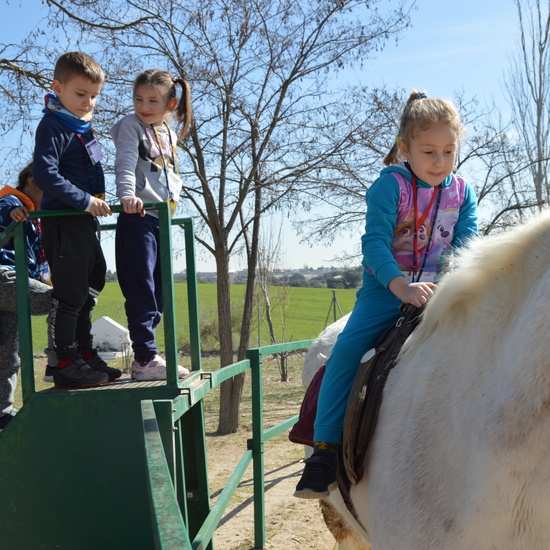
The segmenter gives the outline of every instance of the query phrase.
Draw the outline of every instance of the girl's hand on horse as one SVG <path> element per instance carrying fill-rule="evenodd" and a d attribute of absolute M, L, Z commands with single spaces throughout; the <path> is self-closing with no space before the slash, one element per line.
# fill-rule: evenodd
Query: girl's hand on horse
<path fill-rule="evenodd" d="M 404 303 L 413 305 L 419 308 L 426 304 L 429 300 L 437 287 L 436 284 L 428 282 L 418 282 L 410 283 L 402 276 L 398 276 L 389 283 L 388 287 L 391 292 Z"/>

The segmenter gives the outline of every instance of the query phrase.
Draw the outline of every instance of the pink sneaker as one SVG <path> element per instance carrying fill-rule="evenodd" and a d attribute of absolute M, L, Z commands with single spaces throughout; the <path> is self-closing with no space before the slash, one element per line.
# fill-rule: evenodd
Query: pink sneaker
<path fill-rule="evenodd" d="M 131 378 L 138 381 L 166 380 L 166 363 L 164 359 L 158 355 L 157 355 L 143 366 L 138 361 L 133 361 L 131 367 Z M 189 370 L 179 365 L 178 366 L 178 372 L 179 378 L 183 378 L 189 374 Z"/>

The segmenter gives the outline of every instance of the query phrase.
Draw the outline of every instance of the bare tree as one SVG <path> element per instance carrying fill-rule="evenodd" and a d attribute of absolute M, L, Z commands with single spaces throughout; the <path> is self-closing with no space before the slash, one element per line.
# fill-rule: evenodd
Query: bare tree
<path fill-rule="evenodd" d="M 258 261 L 257 286 L 261 291 L 263 299 L 263 318 L 268 330 L 270 344 L 277 344 L 277 339 L 273 317 L 273 309 L 278 310 L 281 329 L 281 342 L 291 341 L 292 335 L 287 338 L 286 329 L 287 311 L 290 304 L 290 286 L 274 286 L 274 270 L 277 266 L 281 266 L 282 259 L 281 240 L 281 227 L 277 235 L 272 231 L 264 231 L 259 250 Z M 288 359 L 292 352 L 280 352 L 275 355 L 277 361 L 282 382 L 288 381 Z M 271 304 L 273 295 L 275 293 L 275 303 Z M 261 312 L 261 299 L 257 307 Z M 262 320 L 258 319 L 259 326 Z"/>
<path fill-rule="evenodd" d="M 291 213 L 309 207 L 318 197 L 307 192 L 324 181 L 339 181 L 340 170 L 347 169 L 346 157 L 359 157 L 359 133 L 369 123 L 365 120 L 341 118 L 347 112 L 361 112 L 348 103 L 353 99 L 340 93 L 335 85 L 338 71 L 357 67 L 409 24 L 409 11 L 414 0 L 385 3 L 381 0 L 312 0 L 305 2 L 286 0 L 199 0 L 189 3 L 178 0 L 83 0 L 71 3 L 49 0 L 51 29 L 64 37 L 63 44 L 73 46 L 69 39 L 75 35 L 76 45 L 94 55 L 107 70 L 108 80 L 98 114 L 105 130 L 112 119 L 131 106 L 130 83 L 138 70 L 157 66 L 192 82 L 196 121 L 188 142 L 181 145 L 188 157 L 184 171 L 183 208 L 199 219 L 197 240 L 215 257 L 217 269 L 221 366 L 230 364 L 235 357 L 230 325 L 229 259 L 241 249 L 247 257 L 248 276 L 241 334 L 236 357 L 242 359 L 249 344 L 261 217 L 274 207 Z M 222 434 L 237 430 L 239 423 L 239 407 L 244 379 L 240 376 L 224 384 L 221 394 L 219 430 Z M 38 56 L 40 52 L 29 45 L 28 56 Z"/>
<path fill-rule="evenodd" d="M 529 214 L 538 203 L 534 195 L 532 183 L 526 176 L 530 171 L 533 161 L 526 157 L 516 139 L 516 133 L 510 123 L 504 122 L 494 106 L 482 106 L 475 97 L 469 98 L 461 91 L 456 91 L 454 99 L 466 129 L 457 158 L 457 173 L 467 179 L 474 187 L 478 200 L 480 216 L 480 229 L 483 234 L 499 231 L 522 220 L 525 214 Z M 329 185 L 312 186 L 311 193 L 319 196 L 328 207 L 322 217 L 312 218 L 306 215 L 295 224 L 305 240 L 310 242 L 322 240 L 329 242 L 337 235 L 348 232 L 355 239 L 352 246 L 338 258 L 340 264 L 346 261 L 355 264 L 360 261 L 361 255 L 359 236 L 364 228 L 365 212 L 365 192 L 373 181 L 377 178 L 382 167 L 382 159 L 392 146 L 397 126 L 397 121 L 409 92 L 402 90 L 390 91 L 353 89 L 347 91 L 357 96 L 356 106 L 361 105 L 363 112 L 368 114 L 368 120 L 361 133 L 360 159 L 349 154 L 345 159 L 347 169 L 342 166 L 338 169 L 341 177 Z"/>
<path fill-rule="evenodd" d="M 523 153 L 528 160 L 529 170 L 536 197 L 536 203 L 540 209 L 550 198 L 549 176 L 548 172 L 550 159 L 550 95 L 550 7 L 548 3 L 537 0 L 514 0 L 518 15 L 520 36 L 517 50 L 510 60 L 510 65 L 505 85 L 513 115 L 513 121 Z"/>

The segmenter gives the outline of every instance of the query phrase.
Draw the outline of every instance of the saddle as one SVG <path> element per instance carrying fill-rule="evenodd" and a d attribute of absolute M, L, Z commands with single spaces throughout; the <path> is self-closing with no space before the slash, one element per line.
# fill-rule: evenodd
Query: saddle
<path fill-rule="evenodd" d="M 400 308 L 402 316 L 384 332 L 375 347 L 375 353 L 369 360 L 359 365 L 351 391 L 346 411 L 342 444 L 339 456 L 337 472 L 338 486 L 346 505 L 352 514 L 358 518 L 350 498 L 350 487 L 360 481 L 364 474 L 364 460 L 376 426 L 383 395 L 383 391 L 389 374 L 395 365 L 400 351 L 405 341 L 419 324 L 424 307 L 419 308 L 404 303 Z"/>
<path fill-rule="evenodd" d="M 339 463 L 339 470 L 345 470 L 340 477 L 348 479 L 348 483 L 355 483 L 363 476 L 362 467 L 363 459 L 374 430 L 382 397 L 382 392 L 390 370 L 394 366 L 399 352 L 404 342 L 418 324 L 423 308 L 419 309 L 413 306 L 403 304 L 400 308 L 403 315 L 383 333 L 375 346 L 375 355 L 359 366 L 351 392 L 346 414 L 342 452 Z M 325 369 L 324 363 L 315 374 L 306 391 L 301 407 L 298 421 L 289 432 L 289 441 L 314 447 L 314 423 L 317 410 L 318 396 Z"/>

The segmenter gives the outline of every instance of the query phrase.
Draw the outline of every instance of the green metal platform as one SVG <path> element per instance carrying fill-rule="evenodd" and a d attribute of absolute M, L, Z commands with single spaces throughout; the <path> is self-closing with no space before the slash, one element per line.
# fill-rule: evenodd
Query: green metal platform
<path fill-rule="evenodd" d="M 0 437 L 0 485 L 2 492 L 0 511 L 0 547 L 13 550 L 56 549 L 152 549 L 154 545 L 149 506 L 144 439 L 141 417 L 141 400 L 173 399 L 179 392 L 169 387 L 122 380 L 97 389 L 84 391 L 46 391 L 38 393 L 27 402 Z"/>
<path fill-rule="evenodd" d="M 92 389 L 35 391 L 31 326 L 27 277 L 17 277 L 17 289 L 21 366 L 20 376 L 24 405 L 0 436 L 0 550 L 196 550 L 213 548 L 212 537 L 225 509 L 250 463 L 253 462 L 255 548 L 263 548 L 265 541 L 263 443 L 290 428 L 297 421 L 297 415 L 267 430 L 263 429 L 262 374 L 262 356 L 309 347 L 312 340 L 270 346 L 248 350 L 247 359 L 213 372 L 202 371 L 198 311 L 198 299 L 195 263 L 193 224 L 191 219 L 169 220 L 167 202 L 144 206 L 158 208 L 161 245 L 161 261 L 167 370 L 167 380 L 160 382 L 135 382 L 126 377 Z M 251 370 L 252 400 L 252 434 L 242 458 L 212 507 L 210 501 L 202 398 L 230 377 Z M 189 336 L 191 344 L 191 374 L 178 381 L 171 238 L 171 224 L 185 228 L 188 300 Z M 23 225 L 13 223 L 0 237 L 0 244 L 14 234 L 18 273 L 27 273 Z M 34 216 L 66 214 L 65 212 L 36 212 Z"/>

